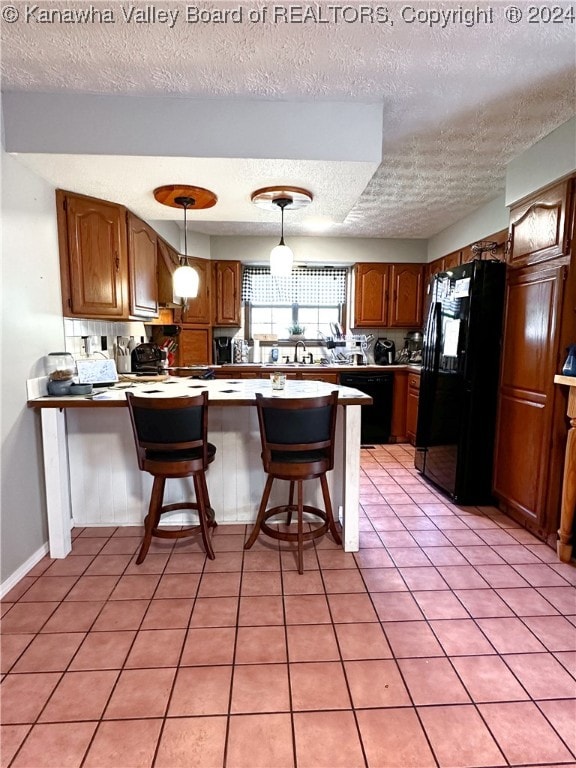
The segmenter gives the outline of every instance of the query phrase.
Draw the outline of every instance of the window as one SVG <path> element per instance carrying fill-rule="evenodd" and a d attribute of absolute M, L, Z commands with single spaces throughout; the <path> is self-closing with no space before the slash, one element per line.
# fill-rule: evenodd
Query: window
<path fill-rule="evenodd" d="M 242 298 L 247 308 L 247 326 L 248 337 L 257 334 L 276 334 L 279 339 L 288 338 L 290 325 L 298 324 L 305 327 L 305 336 L 310 339 L 316 338 L 319 332 L 326 335 L 331 335 L 330 323 L 343 321 L 342 314 L 346 299 L 347 269 L 330 267 L 300 268 L 294 269 L 290 277 L 272 277 L 268 268 L 258 267 L 246 267 L 243 275 Z"/>

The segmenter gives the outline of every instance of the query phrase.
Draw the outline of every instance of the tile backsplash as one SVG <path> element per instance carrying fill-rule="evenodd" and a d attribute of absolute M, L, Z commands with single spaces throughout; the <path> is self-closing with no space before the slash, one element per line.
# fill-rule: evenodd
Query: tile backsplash
<path fill-rule="evenodd" d="M 118 336 L 128 337 L 133 336 L 137 344 L 143 339 L 149 341 L 149 333 L 142 321 L 119 322 L 65 318 L 64 323 L 66 351 L 71 353 L 75 359 L 93 355 L 97 353 L 107 357 L 113 357 L 113 346 Z M 86 350 L 86 339 L 88 339 L 89 355 Z M 104 338 L 106 343 L 101 343 Z"/>

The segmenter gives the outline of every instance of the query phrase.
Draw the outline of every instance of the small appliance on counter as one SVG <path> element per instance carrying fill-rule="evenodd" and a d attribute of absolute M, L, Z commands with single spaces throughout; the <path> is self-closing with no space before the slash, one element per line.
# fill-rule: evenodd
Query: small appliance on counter
<path fill-rule="evenodd" d="M 374 346 L 374 363 L 377 365 L 392 365 L 395 361 L 395 344 L 392 340 L 385 338 L 378 338 Z"/>
<path fill-rule="evenodd" d="M 405 346 L 405 350 L 407 350 L 408 356 L 408 362 L 413 363 L 422 363 L 423 333 L 419 331 L 409 331 L 404 340 Z"/>
<path fill-rule="evenodd" d="M 53 352 L 46 355 L 46 370 L 49 380 L 47 386 L 48 394 L 53 395 L 65 395 L 70 394 L 73 378 L 76 372 L 76 365 L 73 357 L 70 353 L 64 352 Z"/>
<path fill-rule="evenodd" d="M 132 373 L 142 373 L 155 374 L 164 373 L 167 366 L 167 354 L 165 349 L 161 349 L 156 343 L 143 343 L 135 347 L 131 354 L 131 367 Z"/>
<path fill-rule="evenodd" d="M 213 338 L 214 364 L 221 365 L 229 364 L 233 362 L 233 337 L 229 336 L 219 336 Z"/>

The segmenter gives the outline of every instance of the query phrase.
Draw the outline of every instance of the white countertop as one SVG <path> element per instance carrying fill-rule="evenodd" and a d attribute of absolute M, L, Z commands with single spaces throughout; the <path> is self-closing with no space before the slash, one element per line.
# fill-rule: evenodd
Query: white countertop
<path fill-rule="evenodd" d="M 370 396 L 353 388 L 312 380 L 286 380 L 285 390 L 272 390 L 270 381 L 266 379 L 225 379 L 205 380 L 171 377 L 167 380 L 160 382 L 121 382 L 110 387 L 94 389 L 92 395 L 82 396 L 48 396 L 43 394 L 42 383 L 37 386 L 38 397 L 34 397 L 34 388 L 29 386 L 28 406 L 35 408 L 66 408 L 102 406 L 126 406 L 126 392 L 131 392 L 139 396 L 162 397 L 180 397 L 208 391 L 209 401 L 216 405 L 254 405 L 256 392 L 280 398 L 314 397 L 328 394 L 336 389 L 339 393 L 339 400 L 343 405 L 370 404 L 372 400 Z"/>

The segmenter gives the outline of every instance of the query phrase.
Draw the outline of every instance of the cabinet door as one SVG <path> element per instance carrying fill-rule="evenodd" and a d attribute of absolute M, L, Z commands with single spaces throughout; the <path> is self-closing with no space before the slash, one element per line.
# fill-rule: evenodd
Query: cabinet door
<path fill-rule="evenodd" d="M 355 268 L 355 294 L 354 327 L 386 327 L 388 322 L 389 281 L 390 277 L 388 264 L 379 264 L 357 264 Z"/>
<path fill-rule="evenodd" d="M 557 367 L 560 312 L 563 295 L 565 267 L 537 265 L 521 270 L 509 270 L 507 279 L 504 334 L 499 395 L 499 408 L 495 446 L 494 491 L 509 513 L 535 530 L 544 530 L 550 527 L 548 522 L 558 511 L 551 509 L 550 488 L 554 390 L 553 377 Z"/>
<path fill-rule="evenodd" d="M 423 268 L 422 264 L 392 264 L 390 281 L 392 297 L 390 304 L 389 327 L 418 327 L 422 326 Z"/>
<path fill-rule="evenodd" d="M 185 366 L 200 364 L 205 365 L 211 363 L 211 332 L 209 328 L 201 329 L 195 329 L 183 328 L 178 337 L 178 365 Z"/>
<path fill-rule="evenodd" d="M 158 237 L 157 240 L 157 254 L 158 294 L 159 306 L 172 306 L 176 303 L 174 298 L 172 274 L 179 265 L 179 255 L 176 250 L 165 241 Z"/>
<path fill-rule="evenodd" d="M 566 212 L 569 204 L 570 184 L 568 180 L 538 193 L 511 209 L 510 240 L 508 259 L 510 266 L 517 267 L 552 259 L 567 253 L 567 239 Z"/>
<path fill-rule="evenodd" d="M 153 229 L 139 218 L 128 212 L 127 217 L 128 247 L 130 282 L 130 314 L 135 316 L 146 317 L 158 316 L 157 255 L 157 236 Z"/>
<path fill-rule="evenodd" d="M 406 431 L 409 442 L 413 445 L 415 444 L 417 424 L 419 398 L 420 374 L 408 373 L 408 387 L 406 411 Z"/>
<path fill-rule="evenodd" d="M 211 276 L 210 261 L 205 259 L 189 258 L 188 261 L 193 268 L 197 270 L 199 277 L 199 285 L 198 296 L 195 298 L 189 298 L 186 307 L 182 309 L 181 318 L 181 323 L 192 324 L 209 324 L 211 320 L 210 303 Z"/>
<path fill-rule="evenodd" d="M 458 266 L 462 263 L 462 251 L 458 250 L 447 255 L 443 257 L 442 262 L 442 271 L 446 271 Z"/>
<path fill-rule="evenodd" d="M 219 261 L 214 264 L 214 326 L 240 326 L 240 297 L 241 275 L 241 263 L 237 261 Z"/>
<path fill-rule="evenodd" d="M 125 209 L 121 206 L 103 201 L 58 190 L 56 194 L 60 253 L 63 312 L 65 316 L 111 319 L 128 318 L 128 267 L 126 243 Z"/>

